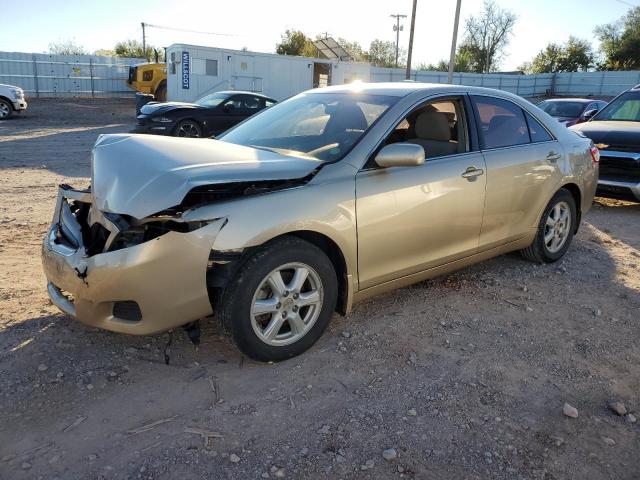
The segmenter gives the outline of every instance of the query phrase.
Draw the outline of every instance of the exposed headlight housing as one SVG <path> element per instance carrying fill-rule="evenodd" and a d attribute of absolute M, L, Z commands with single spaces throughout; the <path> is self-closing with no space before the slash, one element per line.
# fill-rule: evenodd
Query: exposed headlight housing
<path fill-rule="evenodd" d="M 151 117 L 150 120 L 154 122 L 166 123 L 170 123 L 174 121 L 173 120 L 167 117 Z"/>
<path fill-rule="evenodd" d="M 12 88 L 11 91 L 14 96 L 14 98 L 19 99 L 23 98 L 24 97 L 24 93 L 22 89 L 18 88 Z"/>

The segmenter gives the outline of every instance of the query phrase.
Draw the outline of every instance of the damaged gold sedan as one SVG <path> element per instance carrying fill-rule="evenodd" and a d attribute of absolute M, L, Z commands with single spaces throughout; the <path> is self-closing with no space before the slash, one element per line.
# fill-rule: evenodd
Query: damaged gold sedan
<path fill-rule="evenodd" d="M 91 185 L 86 191 L 60 185 L 53 222 L 43 244 L 43 262 L 50 298 L 62 311 L 88 325 L 129 334 L 155 334 L 216 314 L 239 348 L 257 360 L 281 360 L 304 352 L 320 337 L 335 311 L 347 315 L 355 301 L 445 273 L 509 251 L 521 250 L 525 257 L 538 262 L 554 262 L 564 255 L 584 213 L 590 208 L 598 176 L 598 151 L 589 140 L 570 131 L 528 102 L 509 93 L 479 88 L 408 83 L 359 84 L 310 90 L 257 114 L 213 141 L 125 134 L 101 136 L 93 149 Z"/>

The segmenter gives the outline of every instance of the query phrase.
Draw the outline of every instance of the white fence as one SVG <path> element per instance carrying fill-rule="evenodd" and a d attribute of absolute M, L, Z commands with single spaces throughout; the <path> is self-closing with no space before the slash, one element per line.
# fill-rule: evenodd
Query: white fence
<path fill-rule="evenodd" d="M 567 96 L 614 96 L 640 83 L 640 71 L 608 71 L 606 72 L 586 72 L 535 74 L 537 75 L 453 73 L 453 83 L 471 86 L 480 86 L 508 91 L 524 97 L 536 97 L 556 95 Z M 405 79 L 405 70 L 401 69 L 377 67 L 371 67 L 370 78 L 371 82 L 401 81 Z M 416 81 L 432 83 L 447 83 L 447 72 L 411 71 L 411 79 Z"/>
<path fill-rule="evenodd" d="M 145 61 L 140 59 L 83 55 L 64 55 L 0 52 L 0 83 L 21 86 L 30 97 L 55 97 L 98 96 L 103 97 L 132 96 L 135 92 L 126 86 L 129 66 Z M 454 73 L 453 83 L 487 87 L 509 91 L 524 97 L 537 97 L 557 95 L 566 96 L 588 96 L 611 97 L 640 83 L 640 71 L 609 71 L 605 72 L 584 72 L 530 75 Z M 363 80 L 372 82 L 401 81 L 405 79 L 405 69 L 375 67 L 366 65 L 367 75 L 363 74 Z M 412 71 L 411 80 L 433 83 L 447 83 L 447 72 Z M 282 82 L 281 73 L 278 69 L 269 69 L 271 82 Z"/>
<path fill-rule="evenodd" d="M 35 97 L 76 97 L 80 96 L 103 97 L 133 96 L 134 91 L 127 87 L 126 82 L 130 65 L 143 62 L 143 59 L 81 55 L 61 55 L 6 52 L 0 52 L 0 83 L 15 85 L 23 88 L 28 96 Z"/>

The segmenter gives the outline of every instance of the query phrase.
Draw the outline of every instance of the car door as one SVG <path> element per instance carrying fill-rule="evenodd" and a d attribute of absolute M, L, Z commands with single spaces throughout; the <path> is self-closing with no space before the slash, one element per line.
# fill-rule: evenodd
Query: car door
<path fill-rule="evenodd" d="M 479 250 L 486 250 L 524 237 L 536 228 L 539 215 L 559 186 L 563 176 L 562 169 L 565 153 L 561 145 L 541 123 L 530 113 L 510 100 L 484 95 L 471 95 L 480 142 L 487 169 L 487 178 L 484 217 L 480 238 Z"/>
<path fill-rule="evenodd" d="M 242 95 L 233 95 L 216 107 L 211 113 L 211 130 L 214 136 L 227 130 L 238 123 L 246 117 Z"/>
<path fill-rule="evenodd" d="M 360 288 L 366 288 L 447 263 L 473 254 L 477 250 L 482 221 L 486 180 L 484 160 L 481 153 L 474 148 L 469 132 L 469 104 L 460 96 L 424 102 L 398 123 L 397 127 L 381 145 L 398 142 L 418 143 L 410 137 L 418 134 L 412 131 L 418 125 L 418 117 L 433 106 L 437 113 L 431 112 L 431 116 L 446 115 L 449 120 L 455 115 L 451 129 L 456 132 L 457 142 L 450 138 L 449 142 L 459 145 L 455 151 L 447 151 L 446 136 L 442 139 L 443 129 L 436 135 L 440 137 L 433 149 L 426 147 L 426 162 L 419 166 L 379 168 L 371 158 L 356 177 L 356 203 L 358 238 L 358 272 Z"/>

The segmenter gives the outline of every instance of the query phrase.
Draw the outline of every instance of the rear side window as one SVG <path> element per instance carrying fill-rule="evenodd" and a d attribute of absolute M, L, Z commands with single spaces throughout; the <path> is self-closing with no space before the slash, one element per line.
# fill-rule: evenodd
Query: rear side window
<path fill-rule="evenodd" d="M 531 142 L 541 142 L 550 141 L 554 139 L 543 126 L 532 116 L 529 113 L 525 112 L 526 117 L 529 129 L 530 136 L 531 138 Z"/>
<path fill-rule="evenodd" d="M 483 149 L 488 149 L 519 145 L 530 143 L 529 130 L 525 118 L 523 110 L 518 106 L 511 102 L 499 98 L 479 96 L 471 96 L 479 125 L 479 132 L 481 144 Z"/>

